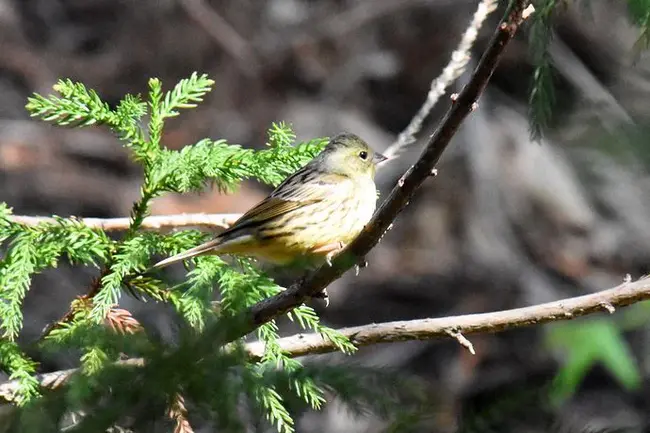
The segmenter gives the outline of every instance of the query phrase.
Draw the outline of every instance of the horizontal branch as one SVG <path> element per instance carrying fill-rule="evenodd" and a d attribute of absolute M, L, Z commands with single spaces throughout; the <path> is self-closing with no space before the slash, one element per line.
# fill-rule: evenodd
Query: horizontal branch
<path fill-rule="evenodd" d="M 433 80 L 425 102 L 406 129 L 399 136 L 395 143 L 383 152 L 387 157 L 395 158 L 403 148 L 416 140 L 414 136 L 421 128 L 422 123 L 438 100 L 444 93 L 449 85 L 463 73 L 470 57 L 470 51 L 481 27 L 486 18 L 495 9 L 497 1 L 493 0 L 481 0 L 470 25 L 466 30 L 456 51 L 452 53 L 450 61 L 439 77 Z M 178 229 L 192 227 L 208 229 L 229 227 L 241 214 L 201 214 L 187 214 L 152 216 L 145 218 L 142 225 L 143 229 L 155 230 Z M 101 229 L 105 231 L 123 231 L 129 229 L 130 218 L 79 218 L 88 227 Z M 37 225 L 44 222 L 54 222 L 53 218 L 14 215 L 10 217 L 12 221 L 30 226 Z M 188 9 L 205 9 L 208 7 L 201 1 L 185 0 L 180 3 Z M 222 18 L 215 15 L 219 19 L 213 19 L 215 26 L 205 25 L 206 28 L 224 27 L 224 32 L 229 32 L 227 24 Z M 239 37 L 235 34 L 228 36 L 216 37 L 214 39 L 235 40 Z M 245 42 L 238 42 L 229 45 L 238 46 Z M 388 2 L 387 7 L 394 7 Z"/>
<path fill-rule="evenodd" d="M 219 228 L 224 229 L 230 227 L 242 214 L 210 214 L 198 213 L 196 214 L 185 214 L 150 216 L 145 218 L 141 226 L 142 229 L 155 230 L 168 230 L 192 227 L 208 229 L 212 229 Z M 130 225 L 130 218 L 123 217 L 119 218 L 72 218 L 91 228 L 101 229 L 105 231 L 120 231 L 127 230 Z M 13 215 L 8 218 L 14 222 L 29 226 L 34 226 L 43 223 L 52 223 L 57 221 L 51 217 L 41 217 Z"/>
<path fill-rule="evenodd" d="M 455 338 L 471 348 L 471 344 L 462 336 L 474 334 L 502 332 L 516 328 L 552 322 L 564 321 L 599 312 L 614 313 L 615 309 L 650 299 L 650 278 L 643 278 L 634 282 L 628 281 L 614 288 L 582 296 L 520 308 L 487 313 L 380 323 L 340 329 L 339 332 L 347 337 L 358 347 L 382 343 L 418 340 L 429 340 L 437 338 Z M 309 333 L 281 338 L 278 342 L 281 348 L 288 356 L 293 357 L 332 352 L 338 350 L 331 341 L 324 339 L 317 333 Z M 44 388 L 52 388 L 64 384 L 78 369 L 70 369 L 38 375 L 39 381 Z M 13 401 L 18 387 L 18 381 L 11 381 L 0 385 L 0 397 L 6 401 Z M 260 359 L 264 353 L 264 344 L 260 342 L 246 343 L 246 349 L 253 361 Z M 121 365 L 138 367 L 144 365 L 144 359 L 135 358 L 117 362 Z"/>
<path fill-rule="evenodd" d="M 495 312 L 444 317 L 379 323 L 341 329 L 339 332 L 348 337 L 355 346 L 366 346 L 375 344 L 417 340 L 428 340 L 436 338 L 453 338 L 458 339 L 464 335 L 500 332 L 516 328 L 559 321 L 565 321 L 600 312 L 613 314 L 615 309 L 650 299 L 650 278 L 645 277 L 634 282 L 625 282 L 617 287 L 586 295 L 525 307 Z M 292 357 L 337 351 L 336 346 L 330 341 L 315 333 L 297 335 L 280 339 L 280 347 Z M 260 359 L 264 352 L 263 342 L 248 343 L 246 347 L 253 359 Z"/>

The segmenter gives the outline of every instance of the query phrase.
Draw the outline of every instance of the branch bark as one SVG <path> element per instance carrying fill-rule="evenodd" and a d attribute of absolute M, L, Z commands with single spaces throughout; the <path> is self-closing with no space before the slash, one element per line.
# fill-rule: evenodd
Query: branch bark
<path fill-rule="evenodd" d="M 595 313 L 604 313 L 613 314 L 615 309 L 650 299 L 650 278 L 645 277 L 633 282 L 627 281 L 616 287 L 591 294 L 525 307 L 495 312 L 435 318 L 388 322 L 341 329 L 338 331 L 347 337 L 357 346 L 366 346 L 375 344 L 417 340 L 428 340 L 436 338 L 451 338 L 458 339 L 457 335 L 466 335 L 501 332 L 522 327 L 553 322 L 570 320 Z M 318 334 L 300 334 L 294 336 L 282 338 L 280 342 L 281 348 L 293 357 L 306 355 L 332 352 L 337 350 L 331 341 L 324 339 Z M 246 347 L 253 359 L 259 359 L 263 354 L 263 344 L 259 342 L 248 343 Z"/>
<path fill-rule="evenodd" d="M 601 312 L 612 314 L 618 308 L 650 299 L 650 278 L 645 277 L 633 282 L 627 281 L 616 287 L 591 294 L 526 307 L 487 313 L 380 323 L 340 329 L 339 332 L 346 336 L 358 347 L 382 343 L 418 340 L 430 340 L 436 338 L 453 338 L 458 340 L 458 335 L 466 335 L 501 332 L 517 328 L 552 322 L 571 320 L 580 317 Z M 332 352 L 337 350 L 330 340 L 324 339 L 316 333 L 294 335 L 279 340 L 279 345 L 289 356 L 294 357 Z M 44 388 L 52 388 L 62 385 L 79 370 L 71 369 L 38 375 L 38 380 Z M 18 387 L 18 381 L 10 381 L 0 385 L 0 397 L 6 401 L 13 401 Z M 260 360 L 264 353 L 264 344 L 258 341 L 245 344 L 252 361 Z M 144 365 L 144 359 L 135 358 L 117 362 L 122 365 L 139 367 Z"/>

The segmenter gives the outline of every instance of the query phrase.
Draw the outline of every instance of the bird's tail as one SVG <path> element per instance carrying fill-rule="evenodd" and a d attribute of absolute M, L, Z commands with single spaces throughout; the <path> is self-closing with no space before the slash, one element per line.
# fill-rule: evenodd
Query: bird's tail
<path fill-rule="evenodd" d="M 158 269 L 181 261 L 201 255 L 211 252 L 217 252 L 210 250 L 214 250 L 222 243 L 222 239 L 218 238 L 207 242 L 198 246 L 185 251 L 160 261 L 153 265 L 151 269 Z"/>

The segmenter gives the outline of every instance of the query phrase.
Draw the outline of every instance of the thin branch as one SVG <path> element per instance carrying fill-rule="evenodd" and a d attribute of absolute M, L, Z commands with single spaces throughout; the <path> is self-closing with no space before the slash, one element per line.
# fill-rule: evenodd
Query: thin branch
<path fill-rule="evenodd" d="M 426 100 L 409 124 L 399 135 L 396 141 L 383 152 L 387 158 L 395 158 L 408 146 L 416 141 L 415 135 L 421 130 L 424 121 L 441 96 L 445 93 L 450 84 L 462 75 L 470 59 L 472 47 L 484 22 L 489 14 L 497 8 L 498 0 L 481 0 L 469 26 L 463 35 L 457 49 L 451 54 L 451 59 L 440 75 L 432 81 Z"/>
<path fill-rule="evenodd" d="M 380 323 L 342 329 L 338 331 L 349 338 L 351 342 L 357 346 L 366 346 L 375 344 L 417 340 L 428 340 L 436 338 L 454 338 L 458 340 L 459 336 L 486 333 L 495 333 L 522 327 L 569 320 L 596 313 L 610 313 L 615 309 L 650 299 L 650 278 L 645 277 L 633 282 L 626 282 L 616 287 L 591 294 L 526 307 L 487 313 Z M 331 341 L 324 339 L 318 334 L 302 334 L 280 339 L 279 343 L 282 349 L 292 357 L 331 352 L 338 350 Z M 247 350 L 254 359 L 259 359 L 263 354 L 263 343 L 255 342 L 246 345 Z"/>
<path fill-rule="evenodd" d="M 614 132 L 620 125 L 633 124 L 633 119 L 615 97 L 576 54 L 554 33 L 551 37 L 548 49 L 548 53 L 553 62 L 553 66 L 561 73 L 563 77 L 582 93 L 587 100 L 596 107 L 602 107 L 606 110 L 599 110 L 597 113 L 601 122 L 609 131 Z"/>
<path fill-rule="evenodd" d="M 339 38 L 344 37 L 353 31 L 357 31 L 377 19 L 385 16 L 397 14 L 400 10 L 419 4 L 418 3 L 425 5 L 433 2 L 430 0 L 409 0 L 405 1 L 383 0 L 375 0 L 371 2 L 359 2 L 347 9 L 333 14 L 317 22 L 310 22 L 300 25 L 309 31 L 305 36 L 312 38 Z M 457 0 L 449 0 L 444 3 L 439 0 L 437 0 L 437 6 L 440 7 Z M 300 42 L 302 38 L 297 38 Z"/>
<path fill-rule="evenodd" d="M 439 127 L 429 140 L 425 149 L 415 165 L 406 172 L 359 236 L 340 254 L 333 258 L 331 266 L 325 265 L 282 292 L 255 305 L 245 313 L 242 318 L 247 324 L 242 334 L 224 336 L 226 341 L 231 341 L 251 332 L 258 326 L 286 313 L 320 292 L 355 264 L 363 262 L 366 255 L 378 242 L 400 212 L 404 209 L 419 186 L 430 177 L 437 163 L 464 119 L 470 114 L 492 75 L 505 48 L 524 20 L 523 14 L 530 1 L 526 0 L 515 0 L 505 19 L 499 25 L 470 80 L 452 105 Z"/>
<path fill-rule="evenodd" d="M 224 229 L 230 227 L 242 214 L 200 214 L 185 214 L 152 216 L 146 217 L 143 221 L 141 228 L 151 230 L 168 230 L 192 227 L 207 229 Z M 130 218 L 79 218 L 71 217 L 71 219 L 76 220 L 91 228 L 95 228 L 103 230 L 107 232 L 114 231 L 123 231 L 128 229 L 130 225 Z M 14 222 L 29 226 L 34 226 L 43 223 L 53 223 L 57 221 L 51 217 L 40 217 L 13 215 L 8 218 Z"/>
<path fill-rule="evenodd" d="M 81 370 L 77 368 L 74 368 L 37 375 L 41 388 L 51 389 L 55 389 L 65 384 L 75 374 Z M 6 402 L 12 402 L 15 400 L 17 392 L 20 386 L 18 380 L 14 380 L 0 384 L 0 400 L 4 400 Z M 135 358 L 116 362 L 116 364 L 123 366 L 138 367 L 144 366 L 144 360 L 141 358 Z"/>
<path fill-rule="evenodd" d="M 453 338 L 456 339 L 459 344 L 467 349 L 472 355 L 476 354 L 474 347 L 470 340 L 466 338 L 463 334 L 455 329 L 447 329 L 447 334 Z"/>
<path fill-rule="evenodd" d="M 340 329 L 339 332 L 347 337 L 358 347 L 384 343 L 442 338 L 455 338 L 471 351 L 471 343 L 463 343 L 464 335 L 501 332 L 522 327 L 569 320 L 596 313 L 611 313 L 615 309 L 650 299 L 650 278 L 645 277 L 635 281 L 626 281 L 616 287 L 591 294 L 526 307 L 487 313 L 380 323 Z M 279 347 L 289 356 L 293 357 L 334 352 L 339 349 L 329 340 L 316 333 L 292 335 L 278 340 Z M 71 369 L 38 375 L 38 379 L 44 388 L 54 388 L 64 383 L 79 370 Z M 9 401 L 13 400 L 19 385 L 17 381 L 11 381 L 0 385 L 0 398 Z M 246 344 L 245 348 L 253 361 L 259 361 L 264 353 L 264 343 L 259 341 Z M 143 367 L 144 361 L 141 357 L 117 362 L 117 364 L 134 367 Z"/>
<path fill-rule="evenodd" d="M 403 10 L 415 7 L 433 4 L 437 7 L 444 7 L 450 4 L 458 4 L 459 0 L 374 0 L 363 2 L 356 2 L 349 7 L 330 14 L 302 21 L 298 24 L 289 27 L 278 34 L 269 36 L 264 34 L 258 37 L 255 43 L 266 59 L 278 58 L 292 48 L 299 47 L 306 44 L 314 44 L 324 39 L 341 40 L 348 36 L 352 32 L 362 31 L 365 27 L 379 19 L 388 16 L 394 16 Z M 469 3 L 472 0 L 464 0 Z"/>

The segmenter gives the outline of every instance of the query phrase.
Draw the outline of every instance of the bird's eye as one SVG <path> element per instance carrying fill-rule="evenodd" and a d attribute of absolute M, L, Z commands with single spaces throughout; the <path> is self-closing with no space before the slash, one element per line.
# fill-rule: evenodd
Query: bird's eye
<path fill-rule="evenodd" d="M 366 151 L 362 151 L 359 153 L 359 157 L 364 160 L 366 160 L 368 156 L 368 153 Z"/>

